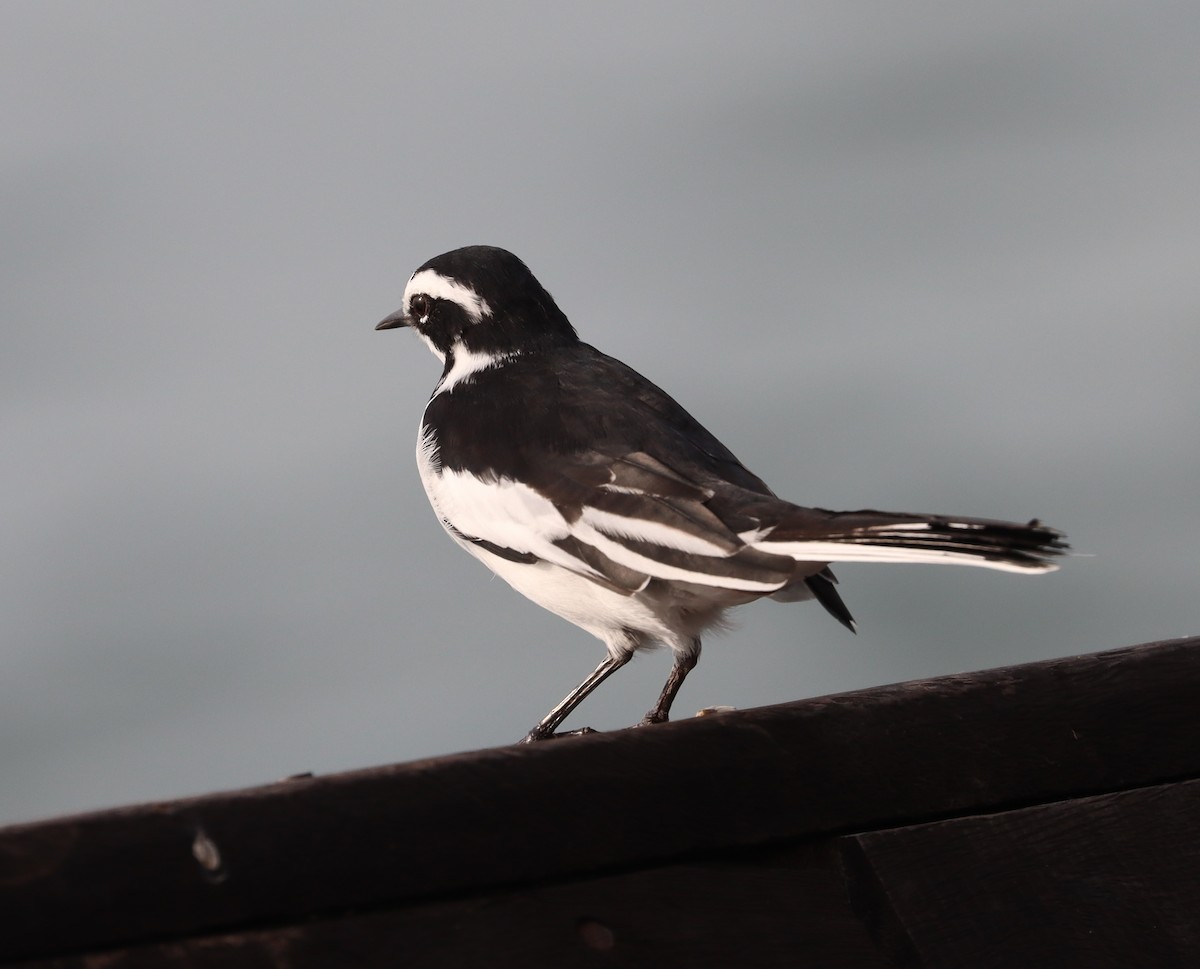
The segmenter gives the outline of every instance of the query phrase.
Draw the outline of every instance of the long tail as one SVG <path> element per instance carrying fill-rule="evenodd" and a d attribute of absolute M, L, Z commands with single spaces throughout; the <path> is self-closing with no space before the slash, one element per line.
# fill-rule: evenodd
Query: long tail
<path fill-rule="evenodd" d="M 844 562 L 943 563 L 976 566 L 1021 573 L 1041 573 L 1057 569 L 1056 559 L 1068 550 L 1063 533 L 1041 524 L 1037 519 L 1024 524 L 984 519 L 882 512 L 870 510 L 835 512 L 797 507 L 770 529 L 742 535 L 755 549 L 791 557 L 799 561 Z"/>

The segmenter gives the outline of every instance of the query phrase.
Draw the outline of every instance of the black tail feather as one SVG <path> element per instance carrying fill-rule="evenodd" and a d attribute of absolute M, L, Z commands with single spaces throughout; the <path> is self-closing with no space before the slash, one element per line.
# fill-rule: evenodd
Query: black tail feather
<path fill-rule="evenodd" d="M 831 615 L 852 632 L 856 632 L 856 625 L 853 617 L 841 597 L 836 587 L 837 579 L 827 566 L 820 572 L 806 578 L 805 583 L 812 592 L 814 597 Z"/>

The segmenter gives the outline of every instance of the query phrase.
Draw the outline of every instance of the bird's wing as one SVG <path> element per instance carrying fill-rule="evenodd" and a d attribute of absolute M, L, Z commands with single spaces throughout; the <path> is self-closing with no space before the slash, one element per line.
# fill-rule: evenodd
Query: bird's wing
<path fill-rule="evenodd" d="M 792 559 L 753 548 L 707 506 L 717 489 L 737 486 L 766 498 L 770 491 L 674 400 L 628 367 L 581 344 L 560 360 L 546 354 L 533 361 L 512 361 L 430 401 L 425 414 L 427 433 L 437 441 L 437 479 L 433 484 L 438 512 L 461 539 L 516 561 L 546 560 L 625 592 L 639 591 L 653 578 L 761 594 L 779 591 L 796 573 Z"/>
<path fill-rule="evenodd" d="M 570 461 L 556 454 L 553 471 L 536 471 L 525 480 L 504 476 L 479 475 L 465 469 L 442 469 L 435 486 L 437 511 L 459 538 L 512 561 L 554 563 L 626 594 L 642 590 L 653 578 L 766 595 L 785 586 L 796 568 L 793 559 L 752 548 L 705 505 L 712 492 L 683 477 L 642 451 L 611 457 L 592 451 L 575 454 Z"/>

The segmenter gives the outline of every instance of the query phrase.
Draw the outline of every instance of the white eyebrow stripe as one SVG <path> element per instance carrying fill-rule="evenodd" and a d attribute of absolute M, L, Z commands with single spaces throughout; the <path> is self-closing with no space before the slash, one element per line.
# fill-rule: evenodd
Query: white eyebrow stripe
<path fill-rule="evenodd" d="M 403 302 L 406 312 L 413 295 L 420 293 L 436 299 L 444 299 L 456 303 L 470 316 L 473 322 L 478 322 L 491 314 L 491 309 L 485 300 L 469 287 L 432 269 L 423 269 L 413 274 L 405 289 Z"/>

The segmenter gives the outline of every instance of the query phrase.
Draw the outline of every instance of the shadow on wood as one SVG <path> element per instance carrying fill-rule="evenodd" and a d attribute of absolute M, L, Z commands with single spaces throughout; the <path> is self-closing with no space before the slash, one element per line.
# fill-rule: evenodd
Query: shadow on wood
<path fill-rule="evenodd" d="M 139 806 L 0 829 L 0 963 L 46 967 L 271 966 L 848 966 L 852 967 L 1200 966 L 1200 639 L 1188 639 L 868 690 L 626 731 L 476 752 L 167 803 Z"/>

